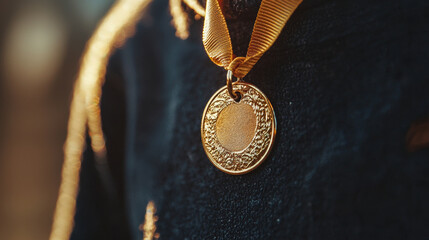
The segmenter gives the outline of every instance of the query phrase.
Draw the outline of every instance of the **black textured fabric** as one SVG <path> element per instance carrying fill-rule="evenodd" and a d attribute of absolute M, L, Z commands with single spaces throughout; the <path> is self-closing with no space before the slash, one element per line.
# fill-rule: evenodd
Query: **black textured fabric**
<path fill-rule="evenodd" d="M 157 208 L 157 232 L 164 239 L 429 239 L 429 149 L 410 153 L 405 150 L 405 136 L 412 122 L 429 115 L 429 2 L 425 0 L 333 1 L 305 0 L 291 18 L 273 47 L 264 55 L 245 79 L 263 91 L 271 101 L 277 116 L 278 132 L 275 145 L 267 160 L 253 172 L 240 176 L 230 176 L 216 169 L 206 157 L 200 141 L 200 122 L 205 105 L 213 93 L 225 84 L 226 71 L 211 63 L 201 43 L 202 21 L 192 21 L 190 38 L 184 41 L 175 37 L 168 9 L 168 1 L 154 1 L 149 12 L 150 17 L 142 21 L 135 36 L 113 57 L 109 66 L 102 107 L 103 122 L 107 137 L 109 160 L 119 195 L 115 209 L 84 211 L 94 205 L 100 208 L 103 198 L 99 191 L 87 190 L 94 187 L 87 176 L 97 174 L 94 168 L 84 164 L 73 239 L 142 239 L 139 225 L 143 222 L 148 201 L 153 200 Z M 235 18 L 227 18 L 236 55 L 245 55 L 258 4 L 248 0 L 250 7 Z M 228 11 L 234 12 L 237 0 Z M 109 220 L 108 214 L 113 214 L 115 221 Z M 117 232 L 127 232 L 119 238 Z"/>

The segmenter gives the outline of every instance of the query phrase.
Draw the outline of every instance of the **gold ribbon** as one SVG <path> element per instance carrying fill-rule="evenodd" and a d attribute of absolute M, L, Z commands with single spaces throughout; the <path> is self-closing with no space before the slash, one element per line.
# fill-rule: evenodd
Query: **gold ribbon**
<path fill-rule="evenodd" d="M 238 78 L 243 78 L 249 72 L 264 53 L 270 48 L 277 38 L 288 20 L 292 14 L 303 0 L 262 0 L 253 29 L 251 38 L 247 52 L 246 57 L 236 57 L 233 53 L 230 37 L 226 22 L 219 4 L 218 0 L 207 0 L 206 7 L 206 13 L 203 31 L 203 43 L 206 51 L 211 60 L 216 64 L 223 67 L 227 70 L 231 70 L 234 76 Z"/>

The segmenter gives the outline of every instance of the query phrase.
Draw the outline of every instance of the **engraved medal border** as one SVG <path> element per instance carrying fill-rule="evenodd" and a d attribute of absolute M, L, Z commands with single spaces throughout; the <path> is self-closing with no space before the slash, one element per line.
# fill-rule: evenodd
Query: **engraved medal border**
<path fill-rule="evenodd" d="M 241 151 L 231 151 L 223 147 L 216 134 L 216 124 L 219 114 L 227 107 L 235 102 L 228 93 L 227 86 L 221 88 L 211 97 L 206 106 L 202 117 L 201 130 L 201 137 L 204 150 L 212 163 L 219 169 L 224 172 L 233 175 L 240 175 L 248 173 L 255 169 L 265 160 L 272 149 L 277 129 L 277 125 L 274 110 L 270 102 L 263 92 L 253 85 L 245 82 L 236 82 L 232 84 L 235 92 L 239 91 L 242 97 L 240 101 L 251 106 L 256 116 L 256 123 L 255 134 L 249 145 Z M 218 103 L 214 105 L 214 101 L 219 98 Z"/>

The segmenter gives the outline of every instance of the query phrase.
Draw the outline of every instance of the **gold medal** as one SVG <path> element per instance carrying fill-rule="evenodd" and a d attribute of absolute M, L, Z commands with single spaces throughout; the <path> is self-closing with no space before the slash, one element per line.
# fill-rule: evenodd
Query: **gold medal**
<path fill-rule="evenodd" d="M 236 175 L 248 173 L 260 165 L 266 158 L 272 148 L 276 132 L 276 121 L 273 109 L 267 97 L 257 88 L 251 84 L 240 81 L 253 67 L 261 57 L 275 41 L 289 18 L 302 0 L 262 0 L 254 26 L 246 57 L 236 57 L 232 51 L 231 41 L 226 23 L 218 0 L 207 0 L 206 13 L 203 32 L 203 44 L 208 55 L 214 63 L 228 70 L 226 86 L 218 90 L 209 101 L 203 113 L 201 128 L 201 136 L 204 149 L 211 162 L 219 169 L 227 173 Z M 239 80 L 232 84 L 232 74 Z"/>
<path fill-rule="evenodd" d="M 227 173 L 236 175 L 246 173 L 251 171 L 261 164 L 266 158 L 272 147 L 276 132 L 276 122 L 273 109 L 269 101 L 263 93 L 253 85 L 243 82 L 236 82 L 231 86 L 235 94 L 237 94 L 239 99 L 235 99 L 231 97 L 226 86 L 218 90 L 209 101 L 205 109 L 202 120 L 201 128 L 202 140 L 205 151 L 212 163 L 221 170 Z"/>

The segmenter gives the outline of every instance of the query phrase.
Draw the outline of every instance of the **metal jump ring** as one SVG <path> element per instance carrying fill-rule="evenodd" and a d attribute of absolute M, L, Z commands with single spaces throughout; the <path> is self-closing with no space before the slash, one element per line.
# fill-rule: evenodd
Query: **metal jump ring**
<path fill-rule="evenodd" d="M 227 75 L 227 87 L 229 95 L 236 101 L 238 101 L 240 98 L 239 94 L 236 94 L 233 90 L 232 81 L 232 77 L 233 75 L 231 70 L 228 70 Z M 237 81 L 240 81 L 240 78 L 237 78 Z"/>

